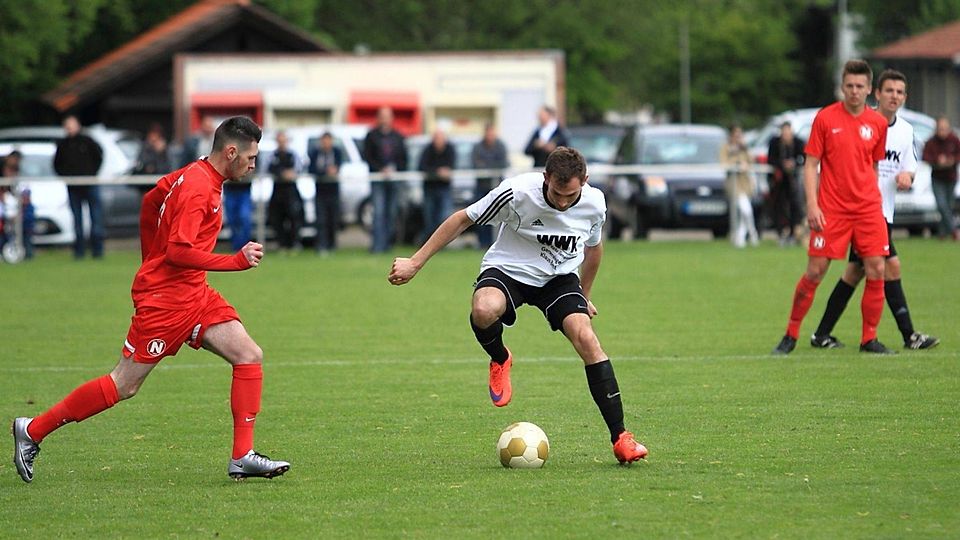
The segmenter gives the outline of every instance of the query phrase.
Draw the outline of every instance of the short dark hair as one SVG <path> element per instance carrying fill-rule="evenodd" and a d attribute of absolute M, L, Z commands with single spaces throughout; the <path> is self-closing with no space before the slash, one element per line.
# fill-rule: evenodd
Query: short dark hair
<path fill-rule="evenodd" d="M 586 176 L 586 162 L 583 155 L 577 149 L 560 146 L 550 153 L 546 161 L 545 172 L 552 180 L 557 182 L 561 186 L 566 184 L 573 178 L 578 178 L 583 181 Z"/>
<path fill-rule="evenodd" d="M 249 118 L 244 116 L 235 116 L 228 119 L 221 123 L 219 127 L 215 131 L 212 151 L 221 151 L 230 142 L 237 143 L 241 143 L 244 148 L 248 147 L 251 143 L 260 141 L 262 136 L 262 132 L 259 126 Z"/>
<path fill-rule="evenodd" d="M 876 87 L 878 89 L 882 89 L 884 84 L 887 80 L 902 81 L 905 86 L 907 82 L 906 77 L 902 72 L 892 69 L 886 69 L 879 75 Z"/>
<path fill-rule="evenodd" d="M 872 80 L 873 72 L 869 65 L 866 61 L 859 59 L 851 59 L 844 64 L 843 73 L 844 78 L 847 74 L 854 75 L 866 75 L 868 79 L 868 84 L 872 84 Z"/>

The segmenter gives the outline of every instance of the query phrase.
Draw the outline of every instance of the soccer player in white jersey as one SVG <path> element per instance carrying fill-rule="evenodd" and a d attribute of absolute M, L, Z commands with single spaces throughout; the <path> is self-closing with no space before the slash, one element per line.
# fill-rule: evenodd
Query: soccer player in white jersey
<path fill-rule="evenodd" d="M 470 321 L 478 342 L 491 358 L 489 366 L 489 394 L 495 406 L 504 407 L 510 402 L 512 394 L 510 374 L 513 357 L 503 342 L 503 326 L 515 323 L 517 308 L 526 303 L 540 308 L 553 331 L 562 330 L 584 362 L 589 390 L 609 429 L 615 457 L 622 463 L 637 461 L 647 456 L 647 449 L 625 428 L 620 390 L 609 358 L 602 349 L 590 321 L 598 313 L 589 297 L 602 257 L 601 229 L 605 220 L 606 207 L 603 193 L 587 184 L 586 163 L 579 151 L 559 146 L 548 156 L 544 173 L 526 173 L 507 179 L 474 204 L 451 215 L 411 258 L 395 258 L 388 279 L 393 285 L 402 285 L 413 279 L 431 257 L 472 225 L 500 227 L 497 239 L 483 257 L 473 296 Z"/>
<path fill-rule="evenodd" d="M 878 102 L 878 110 L 887 120 L 889 125 L 886 141 L 886 158 L 879 163 L 878 182 L 882 197 L 883 214 L 887 222 L 889 242 L 889 255 L 886 260 L 884 280 L 884 290 L 887 303 L 895 318 L 907 349 L 929 349 L 940 343 L 938 338 L 918 332 L 914 329 L 901 283 L 901 267 L 891 232 L 894 212 L 894 198 L 897 190 L 910 190 L 917 166 L 913 127 L 896 113 L 906 100 L 906 78 L 901 72 L 887 69 L 879 77 L 875 96 Z M 831 294 L 825 312 L 817 329 L 811 338 L 811 346 L 818 348 L 838 348 L 844 345 L 831 333 L 858 284 L 864 277 L 863 262 L 851 246 L 848 265 Z"/>

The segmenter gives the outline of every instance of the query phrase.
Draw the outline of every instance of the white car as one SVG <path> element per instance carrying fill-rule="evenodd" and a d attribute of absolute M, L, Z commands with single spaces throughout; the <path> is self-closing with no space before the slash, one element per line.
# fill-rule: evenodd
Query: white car
<path fill-rule="evenodd" d="M 85 127 L 82 132 L 95 140 L 101 147 L 103 151 L 103 161 L 98 174 L 98 178 L 114 178 L 131 172 L 136 164 L 142 145 L 141 136 L 134 131 L 110 129 L 105 127 L 101 124 Z M 59 126 L 24 126 L 0 129 L 0 143 L 55 143 L 64 136 L 64 129 Z"/>
<path fill-rule="evenodd" d="M 925 141 L 933 135 L 936 123 L 935 119 L 922 113 L 907 109 L 901 109 L 897 114 L 913 126 L 915 137 L 914 143 L 918 158 L 918 168 L 911 191 L 895 193 L 895 202 L 894 226 L 907 228 L 911 234 L 922 234 L 926 228 L 935 229 L 939 218 L 931 183 L 931 167 L 920 159 Z M 813 121 L 820 108 L 806 108 L 788 111 L 771 117 L 750 142 L 750 152 L 756 161 L 766 163 L 769 141 L 775 136 L 779 135 L 780 126 L 786 121 L 790 122 L 795 136 L 804 141 L 808 140 Z"/>
<path fill-rule="evenodd" d="M 38 245 L 56 245 L 73 243 L 75 236 L 73 216 L 70 208 L 66 184 L 57 178 L 52 166 L 56 148 L 54 142 L 0 142 L 0 156 L 5 156 L 15 149 L 22 154 L 19 185 L 31 191 L 31 201 L 35 210 L 34 243 Z M 139 224 L 140 191 L 135 187 L 117 184 L 101 186 L 101 195 L 107 237 L 136 236 Z M 89 216 L 85 214 L 85 227 L 89 227 Z"/>

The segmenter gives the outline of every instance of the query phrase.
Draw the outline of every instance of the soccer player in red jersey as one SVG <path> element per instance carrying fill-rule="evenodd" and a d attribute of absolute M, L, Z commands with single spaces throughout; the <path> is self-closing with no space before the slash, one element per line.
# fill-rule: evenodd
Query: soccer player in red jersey
<path fill-rule="evenodd" d="M 258 266 L 263 254 L 263 246 L 250 241 L 235 255 L 212 254 L 222 224 L 221 199 L 223 182 L 244 177 L 254 170 L 262 130 L 247 117 L 233 117 L 223 122 L 216 131 L 211 155 L 159 179 L 157 186 L 144 196 L 141 214 L 141 234 L 142 264 L 131 285 L 135 311 L 117 366 L 110 373 L 79 386 L 58 403 L 35 418 L 22 417 L 14 419 L 15 465 L 23 481 L 31 482 L 40 442 L 55 430 L 70 422 L 79 422 L 134 396 L 148 375 L 162 358 L 175 355 L 183 344 L 212 351 L 234 366 L 230 398 L 234 424 L 234 442 L 228 473 L 232 478 L 261 477 L 271 478 L 285 473 L 290 466 L 288 462 L 272 460 L 253 450 L 253 429 L 260 407 L 262 380 L 262 351 L 246 331 L 233 307 L 206 283 L 206 271 L 239 271 Z"/>
<path fill-rule="evenodd" d="M 815 118 L 805 151 L 804 180 L 810 236 L 807 268 L 796 287 L 786 333 L 772 354 L 788 354 L 795 348 L 801 323 L 812 303 L 816 289 L 826 273 L 831 259 L 845 259 L 850 242 L 863 260 L 866 284 L 861 306 L 863 320 L 860 351 L 884 354 L 892 352 L 880 343 L 876 337 L 884 301 L 884 258 L 890 253 L 886 222 L 882 212 L 882 199 L 878 184 L 878 163 L 885 158 L 887 122 L 883 116 L 866 106 L 866 99 L 871 90 L 872 71 L 867 63 L 861 60 L 850 60 L 844 65 L 841 87 L 843 99 L 820 110 Z"/>

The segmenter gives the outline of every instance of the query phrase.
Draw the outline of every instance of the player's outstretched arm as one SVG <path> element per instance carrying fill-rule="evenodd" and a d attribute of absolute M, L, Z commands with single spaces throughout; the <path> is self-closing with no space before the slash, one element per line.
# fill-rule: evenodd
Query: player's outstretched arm
<path fill-rule="evenodd" d="M 819 175 L 818 166 L 820 162 L 819 157 L 807 154 L 804 165 L 804 188 L 807 204 L 808 224 L 811 229 L 815 231 L 822 231 L 825 224 L 825 218 L 818 204 L 818 193 Z"/>
<path fill-rule="evenodd" d="M 591 294 L 592 286 L 598 273 L 603 253 L 603 247 L 602 242 L 594 246 L 585 246 L 584 251 L 584 260 L 580 267 L 580 275 L 581 287 L 587 300 L 589 315 L 592 319 L 598 312 L 591 300 Z"/>
<path fill-rule="evenodd" d="M 172 242 L 168 245 L 165 259 L 167 263 L 178 267 L 210 271 L 239 271 L 258 266 L 263 256 L 263 246 L 254 242 L 249 242 L 234 255 L 223 255 L 210 253 L 191 247 L 186 244 Z"/>
<path fill-rule="evenodd" d="M 388 279 L 392 285 L 401 285 L 409 282 L 434 254 L 442 249 L 457 237 L 473 223 L 467 215 L 466 210 L 459 210 L 447 218 L 438 228 L 421 248 L 411 258 L 395 258 Z"/>

